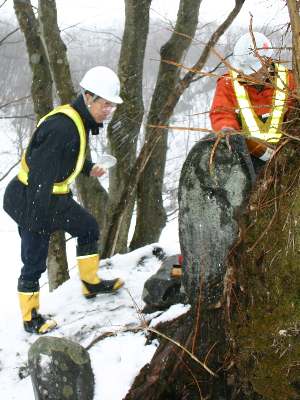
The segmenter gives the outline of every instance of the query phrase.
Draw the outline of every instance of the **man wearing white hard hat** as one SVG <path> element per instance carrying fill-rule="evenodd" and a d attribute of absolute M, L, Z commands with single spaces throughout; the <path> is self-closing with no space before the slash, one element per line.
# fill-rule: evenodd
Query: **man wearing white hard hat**
<path fill-rule="evenodd" d="M 80 173 L 89 176 L 101 177 L 105 172 L 104 168 L 86 159 L 86 150 L 89 138 L 89 133 L 98 134 L 104 120 L 111 115 L 116 105 L 122 103 L 120 95 L 120 83 L 116 74 L 108 67 L 98 66 L 87 71 L 80 82 L 81 93 L 73 103 L 57 107 L 40 120 L 27 148 L 23 155 L 18 175 L 7 186 L 4 197 L 4 210 L 17 222 L 21 240 L 21 256 L 23 265 L 18 282 L 18 293 L 24 328 L 27 332 L 41 334 L 48 332 L 55 328 L 56 322 L 39 314 L 39 278 L 46 269 L 46 261 L 51 233 L 62 230 L 77 238 L 77 259 L 83 294 L 86 298 L 91 298 L 101 293 L 115 292 L 122 287 L 124 282 L 119 278 L 104 280 L 97 275 L 99 264 L 98 242 L 99 238 L 99 229 L 96 219 L 72 198 L 70 185 Z"/>
<path fill-rule="evenodd" d="M 283 65 L 272 60 L 273 53 L 272 44 L 266 36 L 259 32 L 254 32 L 253 36 L 249 33 L 244 34 L 237 42 L 234 48 L 233 55 L 230 63 L 232 67 L 229 72 L 218 79 L 217 85 L 210 113 L 211 124 L 214 131 L 232 132 L 238 131 L 246 135 L 248 148 L 251 155 L 255 169 L 258 170 L 273 156 L 275 147 L 282 136 L 282 127 L 287 111 L 293 104 L 292 92 L 296 89 L 292 73 Z"/>

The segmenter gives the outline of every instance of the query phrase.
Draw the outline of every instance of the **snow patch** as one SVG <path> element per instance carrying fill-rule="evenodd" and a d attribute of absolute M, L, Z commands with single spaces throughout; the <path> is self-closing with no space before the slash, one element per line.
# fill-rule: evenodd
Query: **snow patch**
<path fill-rule="evenodd" d="M 41 354 L 40 357 L 39 363 L 42 369 L 44 375 L 49 373 L 52 360 L 50 356 L 45 354 Z"/>
<path fill-rule="evenodd" d="M 154 327 L 160 323 L 166 322 L 175 319 L 189 311 L 191 307 L 188 303 L 187 305 L 181 304 L 176 304 L 171 306 L 170 307 L 167 311 L 166 311 L 157 317 L 153 319 L 152 320 L 149 326 Z"/>
<path fill-rule="evenodd" d="M 133 383 L 135 377 L 143 366 L 151 361 L 157 347 L 157 341 L 149 345 L 145 346 L 146 339 L 143 333 L 133 334 L 135 333 L 124 333 L 116 336 L 108 338 L 100 342 L 96 347 L 92 348 L 90 352 L 92 361 L 92 367 L 94 372 L 96 385 L 95 395 L 95 399 L 107 400 L 116 399 L 123 399 Z"/>

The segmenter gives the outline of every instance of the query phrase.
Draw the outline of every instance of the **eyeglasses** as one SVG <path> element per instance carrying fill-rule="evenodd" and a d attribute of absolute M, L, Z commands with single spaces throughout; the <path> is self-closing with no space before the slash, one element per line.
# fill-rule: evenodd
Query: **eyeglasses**
<path fill-rule="evenodd" d="M 100 103 L 101 102 L 105 108 L 116 108 L 117 104 L 109 101 L 103 98 L 99 97 L 94 101 L 96 101 Z"/>

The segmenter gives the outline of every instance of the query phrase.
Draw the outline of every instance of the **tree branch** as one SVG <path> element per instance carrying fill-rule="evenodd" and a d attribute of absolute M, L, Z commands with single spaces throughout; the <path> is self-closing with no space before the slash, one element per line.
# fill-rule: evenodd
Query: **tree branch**
<path fill-rule="evenodd" d="M 24 118 L 25 120 L 25 118 L 33 120 L 35 120 L 35 116 L 33 114 L 29 114 L 27 115 L 21 115 L 5 116 L 0 116 L 0 119 L 20 119 Z"/>
<path fill-rule="evenodd" d="M 0 109 L 7 107 L 11 105 L 27 99 L 31 97 L 32 96 L 29 95 L 22 97 L 18 99 L 12 100 L 7 103 L 5 103 L 1 105 L 0 104 Z"/>
<path fill-rule="evenodd" d="M 201 71 L 205 64 L 211 50 L 217 43 L 220 38 L 232 23 L 240 11 L 245 1 L 245 0 L 235 0 L 235 6 L 223 23 L 221 24 L 211 36 L 198 60 L 191 69 Z M 189 71 L 179 83 L 176 91 L 176 95 L 180 96 L 183 92 L 189 85 L 192 81 L 196 73 L 197 72 Z"/>
<path fill-rule="evenodd" d="M 4 0 L 0 6 L 1 9 L 3 6 L 7 1 L 8 0 Z"/>
<path fill-rule="evenodd" d="M 1 39 L 0 40 L 0 47 L 6 39 L 11 36 L 15 33 L 21 29 L 19 28 L 18 28 L 14 29 L 14 30 L 10 32 L 5 36 Z"/>
<path fill-rule="evenodd" d="M 20 159 L 8 169 L 7 172 L 4 173 L 0 178 L 0 182 L 4 180 L 13 169 L 19 164 L 21 160 Z"/>

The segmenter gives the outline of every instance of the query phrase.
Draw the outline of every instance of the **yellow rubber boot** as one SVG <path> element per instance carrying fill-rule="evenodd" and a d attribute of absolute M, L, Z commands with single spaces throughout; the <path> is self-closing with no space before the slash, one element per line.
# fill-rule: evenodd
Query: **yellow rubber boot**
<path fill-rule="evenodd" d="M 116 278 L 111 280 L 105 280 L 100 278 L 97 274 L 99 267 L 99 254 L 93 254 L 91 255 L 81 256 L 77 257 L 80 278 L 82 282 L 82 289 L 83 295 L 87 298 L 94 298 L 97 294 L 106 293 L 110 293 L 115 292 L 119 289 L 124 285 L 124 281 L 120 278 Z"/>
<path fill-rule="evenodd" d="M 56 321 L 49 319 L 48 320 L 38 313 L 39 307 L 39 292 L 18 292 L 19 297 L 19 301 L 22 315 L 24 328 L 27 332 L 31 333 L 42 334 L 52 331 L 57 325 Z"/>

